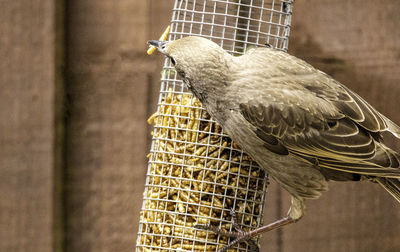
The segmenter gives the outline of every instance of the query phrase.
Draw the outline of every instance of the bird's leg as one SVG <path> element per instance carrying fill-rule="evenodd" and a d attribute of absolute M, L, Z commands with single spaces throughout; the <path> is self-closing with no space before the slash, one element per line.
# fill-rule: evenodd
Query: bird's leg
<path fill-rule="evenodd" d="M 196 225 L 195 228 L 211 231 L 219 235 L 232 238 L 236 238 L 234 240 L 222 248 L 217 252 L 225 252 L 237 244 L 241 242 L 248 242 L 251 251 L 260 251 L 256 243 L 252 238 L 253 238 L 261 234 L 284 226 L 295 222 L 299 220 L 303 216 L 304 208 L 305 208 L 303 200 L 293 197 L 292 198 L 292 204 L 287 216 L 281 219 L 269 224 L 247 232 L 243 231 L 239 226 L 236 219 L 236 213 L 231 209 L 231 214 L 233 218 L 233 226 L 236 232 L 230 232 L 224 231 L 214 226 L 210 225 Z"/>
<path fill-rule="evenodd" d="M 237 233 L 245 234 L 246 232 L 243 231 L 238 223 L 238 221 L 236 213 L 234 209 L 232 208 L 230 211 L 230 213 L 232 217 L 233 226 Z M 243 240 L 248 244 L 250 251 L 258 252 L 259 250 L 259 248 L 256 241 L 254 239 L 250 238 L 246 240 Z M 234 237 L 236 238 L 235 240 L 239 237 Z M 231 245 L 234 246 L 234 245 L 235 244 Z"/>

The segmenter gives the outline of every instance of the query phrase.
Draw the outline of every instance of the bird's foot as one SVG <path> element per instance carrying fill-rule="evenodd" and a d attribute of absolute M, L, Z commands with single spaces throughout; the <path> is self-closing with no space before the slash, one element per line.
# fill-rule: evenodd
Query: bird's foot
<path fill-rule="evenodd" d="M 238 223 L 236 213 L 232 208 L 230 211 L 232 218 L 233 229 L 234 227 L 235 231 L 226 231 L 222 230 L 215 226 L 211 225 L 195 225 L 195 228 L 213 232 L 221 236 L 230 237 L 228 238 L 233 238 L 235 239 L 220 249 L 218 252 L 225 252 L 232 248 L 234 246 L 242 242 L 246 242 L 247 243 L 249 247 L 249 251 L 254 252 L 259 252 L 259 248 L 256 241 L 252 239 L 254 235 L 253 236 L 250 232 L 246 232 L 241 229 L 239 224 Z"/>

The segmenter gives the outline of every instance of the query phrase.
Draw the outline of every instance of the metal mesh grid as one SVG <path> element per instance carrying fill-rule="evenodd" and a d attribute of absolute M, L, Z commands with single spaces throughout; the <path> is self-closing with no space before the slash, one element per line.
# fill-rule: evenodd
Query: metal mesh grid
<path fill-rule="evenodd" d="M 160 95 L 156 114 L 149 120 L 155 123 L 154 130 L 139 228 L 136 251 L 215 251 L 227 241 L 210 233 L 193 229 L 194 224 L 213 224 L 231 230 L 230 208 L 234 208 L 238 215 L 238 222 L 245 229 L 254 228 L 262 225 L 262 217 L 265 194 L 268 182 L 266 174 L 257 167 L 227 136 L 202 108 L 200 103 L 186 89 L 174 70 L 170 62 L 166 58 L 162 75 Z M 293 0 L 280 1 L 248 0 L 176 0 L 173 9 L 169 40 L 174 40 L 191 35 L 203 36 L 212 40 L 232 54 L 241 55 L 251 46 L 259 46 L 266 43 L 278 49 L 287 50 Z M 235 251 L 248 251 L 246 246 L 237 247 Z"/>

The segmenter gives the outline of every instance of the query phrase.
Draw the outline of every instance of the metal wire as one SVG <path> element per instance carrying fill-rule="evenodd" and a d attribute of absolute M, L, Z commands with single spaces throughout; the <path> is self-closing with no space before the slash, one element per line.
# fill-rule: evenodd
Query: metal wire
<path fill-rule="evenodd" d="M 152 119 L 155 123 L 139 228 L 136 251 L 217 251 L 220 245 L 227 242 L 212 234 L 196 231 L 192 223 L 211 223 L 231 229 L 231 221 L 229 215 L 229 208 L 235 208 L 239 216 L 239 223 L 244 229 L 254 228 L 262 225 L 263 208 L 268 180 L 267 175 L 250 160 L 206 114 L 200 105 L 186 89 L 174 70 L 170 62 L 166 58 L 163 70 L 157 112 Z M 234 55 L 244 54 L 249 47 L 268 44 L 278 49 L 287 51 L 293 0 L 176 0 L 173 9 L 169 40 L 175 40 L 185 36 L 194 35 L 209 38 Z M 237 247 L 235 251 L 248 251 L 246 246 Z"/>

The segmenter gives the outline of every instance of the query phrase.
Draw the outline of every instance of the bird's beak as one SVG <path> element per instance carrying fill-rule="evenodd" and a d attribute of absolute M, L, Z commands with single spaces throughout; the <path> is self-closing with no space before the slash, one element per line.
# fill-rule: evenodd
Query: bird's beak
<path fill-rule="evenodd" d="M 165 46 L 168 42 L 166 41 L 154 40 L 150 40 L 149 39 L 148 44 L 157 48 L 160 52 L 165 54 L 164 50 Z"/>

